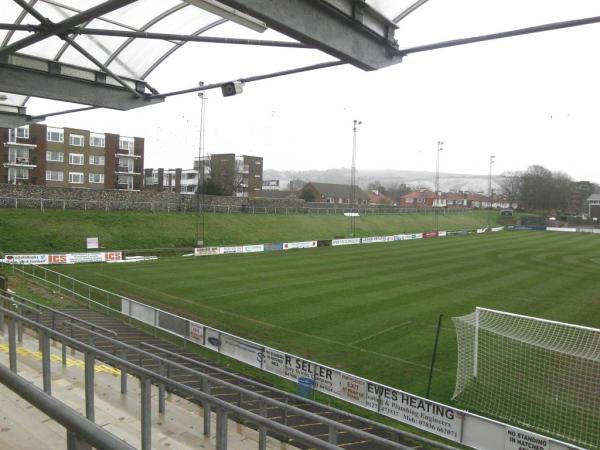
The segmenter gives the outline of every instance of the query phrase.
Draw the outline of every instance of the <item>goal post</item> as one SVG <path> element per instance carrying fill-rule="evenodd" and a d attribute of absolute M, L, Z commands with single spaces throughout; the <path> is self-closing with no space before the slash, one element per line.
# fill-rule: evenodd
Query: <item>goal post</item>
<path fill-rule="evenodd" d="M 600 448 L 600 329 L 576 325 L 478 307 L 473 313 L 453 319 L 457 334 L 458 356 L 456 383 L 453 399 L 466 408 L 521 426 L 577 443 Z"/>

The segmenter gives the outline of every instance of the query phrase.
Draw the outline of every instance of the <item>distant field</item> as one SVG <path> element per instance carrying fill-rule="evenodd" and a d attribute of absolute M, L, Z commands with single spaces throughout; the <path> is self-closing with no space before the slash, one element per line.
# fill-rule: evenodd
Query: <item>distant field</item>
<path fill-rule="evenodd" d="M 81 211 L 48 210 L 44 212 L 21 209 L 0 209 L 0 252 L 14 252 L 85 251 L 85 237 L 99 237 L 100 245 L 108 249 L 143 249 L 191 247 L 195 244 L 198 219 L 197 214 L 164 213 Z M 226 214 L 205 214 L 206 227 L 205 238 L 206 245 L 221 245 L 323 239 L 330 239 L 337 236 L 347 236 L 349 232 L 349 219 L 340 214 L 334 215 L 316 214 L 278 215 Z M 356 235 L 361 236 L 427 231 L 434 227 L 434 218 L 432 214 L 396 214 L 392 215 L 367 215 L 356 220 Z M 439 229 L 477 228 L 487 224 L 487 211 L 473 211 L 465 213 L 439 213 Z M 498 221 L 498 213 L 492 213 L 492 223 Z"/>
<path fill-rule="evenodd" d="M 453 392 L 456 362 L 456 341 L 450 317 L 466 314 L 481 306 L 591 326 L 600 327 L 600 240 L 597 236 L 581 234 L 530 232 L 504 232 L 486 235 L 268 253 L 197 258 L 166 258 L 153 262 L 128 265 L 93 265 L 61 267 L 61 271 L 96 285 L 195 319 L 238 335 L 418 394 L 424 394 L 438 314 L 445 314 L 433 387 L 433 398 L 448 402 Z"/>

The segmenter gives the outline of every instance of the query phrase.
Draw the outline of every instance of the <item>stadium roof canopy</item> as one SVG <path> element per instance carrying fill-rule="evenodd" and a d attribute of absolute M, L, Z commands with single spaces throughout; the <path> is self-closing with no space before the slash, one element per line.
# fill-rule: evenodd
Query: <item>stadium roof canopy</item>
<path fill-rule="evenodd" d="M 161 92 L 158 86 L 151 86 L 147 81 L 148 76 L 161 64 L 168 64 L 168 57 L 189 42 L 262 46 L 317 49 L 332 57 L 330 61 L 238 80 L 246 82 L 342 64 L 351 64 L 364 70 L 374 70 L 400 62 L 403 56 L 410 53 L 515 35 L 598 22 L 600 18 L 591 18 L 546 25 L 404 49 L 399 48 L 396 38 L 397 24 L 428 0 L 108 0 L 3 0 L 0 30 L 0 126 L 13 126 L 44 119 L 49 115 L 93 108 L 131 109 L 163 101 L 170 95 L 221 87 L 232 80 L 171 92 Z M 25 106 L 30 96 L 78 104 L 78 108 L 35 116 L 26 114 Z M 232 37 L 217 37 L 212 34 L 228 22 L 236 23 Z M 269 28 L 277 33 L 262 33 Z M 265 34 L 278 39 L 265 39 Z"/>

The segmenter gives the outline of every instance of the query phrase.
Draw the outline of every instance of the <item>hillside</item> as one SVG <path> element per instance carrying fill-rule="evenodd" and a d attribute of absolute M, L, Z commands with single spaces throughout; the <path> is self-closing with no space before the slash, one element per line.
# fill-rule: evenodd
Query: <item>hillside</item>
<path fill-rule="evenodd" d="M 357 177 L 359 186 L 366 189 L 371 182 L 378 181 L 387 187 L 402 183 L 412 186 L 426 187 L 430 189 L 434 188 L 435 173 L 427 171 L 417 171 L 395 170 L 357 170 Z M 290 181 L 296 180 L 349 184 L 350 180 L 350 169 L 345 168 L 317 170 L 309 170 L 301 171 L 266 169 L 264 173 L 264 179 L 279 179 L 281 189 L 288 189 Z M 457 174 L 441 172 L 440 177 L 440 188 L 444 191 L 453 191 L 487 192 L 489 179 L 488 175 Z M 492 187 L 497 191 L 499 187 L 500 176 L 493 176 L 492 181 Z"/>
<path fill-rule="evenodd" d="M 50 210 L 45 211 L 0 209 L 0 252 L 9 253 L 39 252 L 84 251 L 86 237 L 98 237 L 101 247 L 109 249 L 148 249 L 192 247 L 196 240 L 196 230 L 201 228 L 201 223 L 195 214 L 125 212 L 110 213 L 99 211 L 72 211 Z M 239 214 L 205 214 L 205 245 L 222 245 L 248 243 L 279 242 L 333 238 L 349 235 L 349 219 L 341 215 L 261 215 Z M 356 232 L 357 236 L 380 235 L 431 230 L 434 222 L 433 216 L 425 214 L 403 214 L 399 215 L 370 215 L 358 218 L 356 222 Z M 472 229 L 487 224 L 487 211 L 473 211 L 466 213 L 439 214 L 439 229 Z M 494 213 L 493 223 L 499 219 Z"/>

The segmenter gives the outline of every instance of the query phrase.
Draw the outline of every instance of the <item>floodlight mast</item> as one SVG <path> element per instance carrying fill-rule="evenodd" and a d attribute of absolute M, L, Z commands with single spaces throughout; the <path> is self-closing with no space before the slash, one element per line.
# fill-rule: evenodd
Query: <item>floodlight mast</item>
<path fill-rule="evenodd" d="M 440 153 L 443 149 L 444 141 L 437 141 L 436 165 L 435 188 L 434 200 L 433 198 L 432 207 L 434 207 L 434 213 L 435 231 L 439 233 L 439 222 L 438 213 L 439 203 L 436 207 L 433 202 L 437 203 L 438 195 L 441 204 L 441 199 L 439 181 L 439 163 Z"/>
<path fill-rule="evenodd" d="M 351 212 L 350 217 L 350 231 L 351 237 L 355 237 L 355 221 L 358 210 L 356 206 L 356 196 L 357 192 L 356 187 L 356 158 L 357 136 L 358 126 L 362 124 L 362 122 L 355 119 L 353 122 L 353 135 L 352 158 L 351 174 L 350 193 L 350 198 L 349 200 L 351 204 L 350 207 Z"/>
<path fill-rule="evenodd" d="M 489 166 L 488 192 L 488 198 L 489 206 L 488 204 L 487 225 L 489 229 L 491 226 L 491 213 L 493 202 L 492 178 L 492 166 L 494 162 L 495 158 L 495 155 L 490 155 Z"/>
<path fill-rule="evenodd" d="M 198 172 L 197 181 L 197 214 L 201 217 L 197 218 L 196 231 L 196 245 L 199 247 L 204 247 L 205 239 L 205 179 L 204 156 L 205 114 L 205 109 L 206 93 L 203 91 L 197 94 L 201 100 L 200 119 L 198 154 L 198 163 L 197 168 Z M 201 234 L 199 231 L 200 223 L 201 221 Z M 199 85 L 203 86 L 204 82 L 200 82 Z"/>

